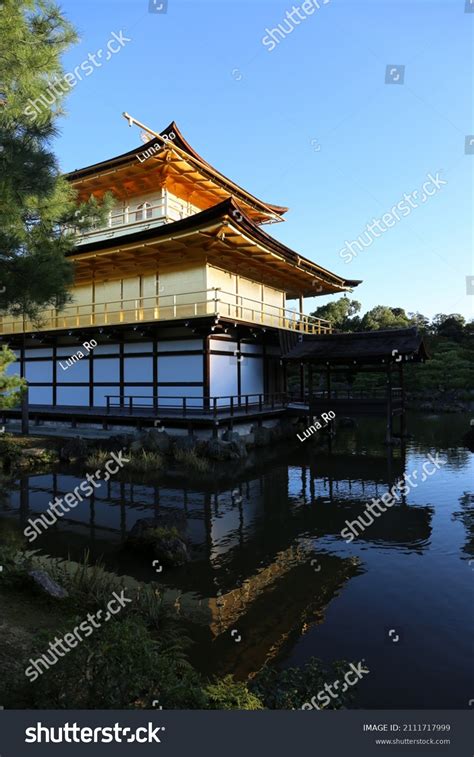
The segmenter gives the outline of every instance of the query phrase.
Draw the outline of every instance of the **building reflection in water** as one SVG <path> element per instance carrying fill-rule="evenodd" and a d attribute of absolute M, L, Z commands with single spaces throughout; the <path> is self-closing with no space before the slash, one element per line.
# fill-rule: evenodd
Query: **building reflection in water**
<path fill-rule="evenodd" d="M 405 466 L 404 449 L 388 455 L 336 453 L 320 451 L 313 455 L 307 449 L 303 463 L 300 454 L 290 453 L 290 464 L 276 461 L 260 472 L 242 476 L 238 485 L 189 487 L 165 478 L 159 486 L 111 481 L 102 484 L 91 496 L 38 538 L 32 546 L 46 555 L 79 561 L 87 548 L 94 559 L 102 558 L 106 567 L 129 580 L 158 581 L 165 586 L 167 600 L 181 616 L 193 623 L 201 643 L 196 646 L 204 668 L 223 673 L 229 671 L 243 676 L 256 670 L 269 658 L 278 656 L 293 639 L 315 623 L 321 622 L 328 604 L 363 567 L 339 535 L 346 522 L 357 518 L 371 498 L 383 495 L 403 473 Z M 182 519 L 193 559 L 185 568 L 166 570 L 157 576 L 149 558 L 122 549 L 126 536 L 138 519 L 164 515 Z M 359 537 L 360 541 L 397 546 L 421 552 L 431 536 L 431 507 L 412 507 L 405 501 L 390 509 Z M 61 497 L 81 483 L 82 476 L 66 473 L 20 477 L 1 514 L 14 519 L 23 530 L 29 518 L 38 517 L 55 497 Z M 229 635 L 236 628 L 232 641 L 241 640 L 229 645 Z M 317 545 L 324 538 L 324 550 Z M 347 547 L 341 556 L 339 546 Z"/>

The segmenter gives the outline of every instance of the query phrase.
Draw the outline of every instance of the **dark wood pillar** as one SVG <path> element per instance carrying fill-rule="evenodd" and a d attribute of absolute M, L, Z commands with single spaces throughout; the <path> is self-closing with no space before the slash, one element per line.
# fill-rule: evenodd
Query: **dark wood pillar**
<path fill-rule="evenodd" d="M 204 346 L 203 355 L 203 403 L 204 409 L 210 410 L 210 377 L 211 367 L 210 344 L 210 335 L 203 336 L 203 348 Z"/>
<path fill-rule="evenodd" d="M 301 400 L 304 401 L 305 389 L 305 367 L 303 363 L 300 363 L 300 392 Z"/>
<path fill-rule="evenodd" d="M 29 431 L 29 394 L 27 382 L 20 396 L 21 406 L 21 433 L 24 435 L 28 435 Z M 20 369 L 22 378 L 26 378 L 26 346 L 25 323 L 25 317 L 23 317 L 23 331 L 21 353 L 21 364 Z"/>
<path fill-rule="evenodd" d="M 392 444 L 393 428 L 393 419 L 392 396 L 392 376 L 391 367 L 392 366 L 388 365 L 387 370 L 387 403 L 386 411 L 387 415 L 386 428 L 386 444 Z"/>
<path fill-rule="evenodd" d="M 400 364 L 399 369 L 399 381 L 401 393 L 401 403 L 400 426 L 400 434 L 402 442 L 406 436 L 406 421 L 405 414 L 406 410 L 405 405 L 405 392 L 404 379 L 403 366 L 404 365 Z"/>

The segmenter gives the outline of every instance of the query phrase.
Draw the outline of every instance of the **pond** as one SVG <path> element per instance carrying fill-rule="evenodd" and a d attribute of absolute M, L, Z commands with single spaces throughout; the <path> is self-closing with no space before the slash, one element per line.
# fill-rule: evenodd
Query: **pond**
<path fill-rule="evenodd" d="M 255 467 L 236 478 L 184 483 L 182 478 L 164 475 L 155 485 L 109 480 L 90 497 L 36 540 L 32 547 L 44 555 L 80 560 L 85 550 L 127 581 L 156 581 L 163 585 L 167 603 L 184 620 L 194 644 L 190 655 L 194 664 L 204 672 L 248 677 L 269 660 L 283 666 L 300 666 L 314 655 L 328 663 L 337 660 L 363 664 L 369 671 L 353 689 L 355 708 L 467 708 L 474 697 L 472 622 L 474 618 L 474 534 L 473 455 L 460 444 L 470 417 L 410 414 L 408 420 L 409 440 L 405 448 L 395 447 L 390 455 L 385 447 L 383 422 L 375 419 L 358 420 L 356 428 L 340 429 L 331 443 L 314 438 L 258 455 Z M 191 564 L 179 569 L 160 569 L 149 557 L 123 550 L 123 542 L 136 520 L 166 512 L 183 519 L 192 554 Z M 49 501 L 72 490 L 83 481 L 82 472 L 67 467 L 53 474 L 22 476 L 0 506 L 0 516 L 18 530 L 47 509 Z M 403 473 L 412 474 L 410 490 L 349 542 L 340 532 L 363 513 L 368 502 L 385 494 Z M 429 456 L 440 461 L 439 469 L 432 464 L 422 469 Z"/>

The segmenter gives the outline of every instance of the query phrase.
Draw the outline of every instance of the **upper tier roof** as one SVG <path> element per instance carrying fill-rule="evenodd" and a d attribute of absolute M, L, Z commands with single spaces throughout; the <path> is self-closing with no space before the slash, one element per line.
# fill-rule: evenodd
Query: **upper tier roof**
<path fill-rule="evenodd" d="M 180 257 L 189 262 L 196 253 L 201 257 L 205 255 L 209 262 L 229 270 L 238 270 L 252 278 L 284 290 L 289 297 L 308 296 L 336 293 L 350 290 L 362 282 L 339 276 L 298 254 L 268 234 L 247 215 L 242 207 L 232 197 L 206 210 L 175 222 L 105 240 L 86 242 L 69 254 L 76 263 L 76 280 L 81 283 L 90 279 L 92 270 L 105 276 L 111 270 L 109 261 L 114 260 L 114 274 L 146 269 L 148 259 L 156 269 L 157 253 L 163 265 L 168 258 L 175 263 Z"/>
<path fill-rule="evenodd" d="M 212 166 L 191 147 L 174 121 L 160 133 L 163 138 L 168 137 L 168 142 L 166 146 L 157 138 L 152 139 L 144 145 L 118 156 L 68 173 L 66 177 L 78 190 L 80 200 L 85 199 L 92 194 L 99 197 L 109 190 L 121 199 L 150 190 L 156 189 L 157 173 L 160 184 L 181 189 L 181 195 L 203 210 L 213 206 L 232 196 L 239 200 L 248 215 L 257 223 L 266 223 L 280 221 L 289 208 L 264 202 L 233 182 Z M 156 153 L 145 160 L 139 161 L 144 152 L 156 149 Z M 174 140 L 169 138 L 174 132 Z"/>

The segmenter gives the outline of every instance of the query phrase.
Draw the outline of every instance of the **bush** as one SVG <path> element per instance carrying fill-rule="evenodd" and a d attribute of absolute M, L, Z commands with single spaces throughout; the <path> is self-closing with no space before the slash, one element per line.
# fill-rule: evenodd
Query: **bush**
<path fill-rule="evenodd" d="M 112 620 L 95 631 L 89 638 L 67 653 L 53 666 L 31 684 L 32 706 L 44 709 L 100 709 L 150 707 L 155 699 L 164 709 L 187 708 L 197 709 L 205 706 L 206 700 L 201 688 L 199 675 L 180 657 L 176 658 L 154 640 L 142 619 L 133 616 Z M 47 651 L 48 638 L 40 637 L 34 653 L 38 656 Z M 54 635 L 59 636 L 72 630 L 69 626 Z M 83 618 L 76 618 L 77 625 Z"/>
<path fill-rule="evenodd" d="M 9 434 L 0 434 L 0 466 L 3 471 L 9 473 L 18 463 L 21 457 L 22 451 L 22 446 Z"/>
<path fill-rule="evenodd" d="M 207 708 L 217 710 L 260 710 L 264 708 L 259 698 L 254 694 L 249 691 L 246 684 L 242 682 L 235 681 L 231 675 L 227 675 L 223 679 L 219 679 L 205 688 L 205 692 L 208 698 Z"/>
<path fill-rule="evenodd" d="M 11 523 L 3 522 L 0 528 L 0 564 L 2 567 L 2 585 L 17 580 L 24 581 L 26 572 L 31 566 L 31 559 L 23 552 L 25 542 L 23 534 L 13 528 Z"/>
<path fill-rule="evenodd" d="M 330 670 L 324 669 L 320 660 L 312 658 L 301 668 L 290 668 L 283 670 L 265 666 L 255 677 L 248 688 L 270 709 L 300 709 L 304 703 L 308 702 L 322 690 L 326 684 L 342 678 L 348 669 L 348 663 L 340 661 L 334 662 Z M 330 709 L 339 709 L 353 697 L 347 692 L 332 700 Z"/>

